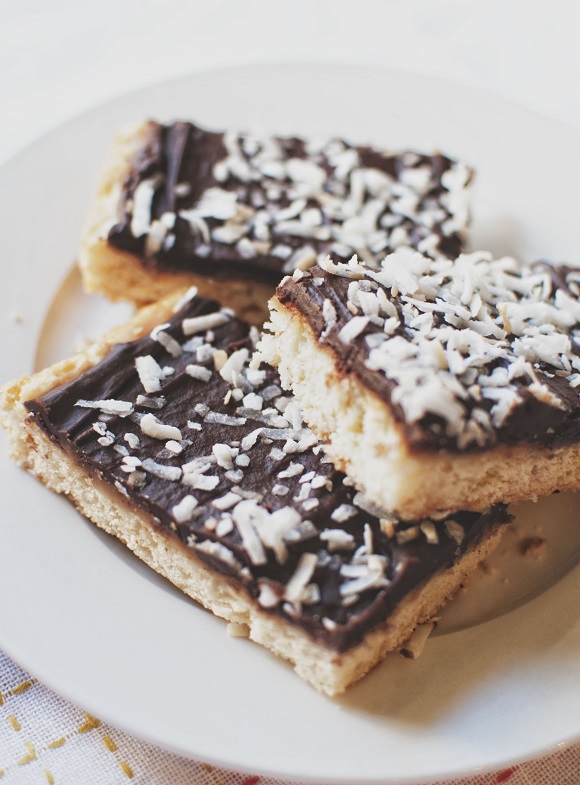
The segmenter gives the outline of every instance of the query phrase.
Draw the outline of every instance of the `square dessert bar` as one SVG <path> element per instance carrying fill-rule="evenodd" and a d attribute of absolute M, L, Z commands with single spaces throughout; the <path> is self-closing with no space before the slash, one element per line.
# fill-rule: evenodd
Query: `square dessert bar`
<path fill-rule="evenodd" d="M 525 267 L 511 258 L 494 259 L 482 252 L 462 255 L 456 260 L 433 260 L 412 250 L 401 250 L 386 257 L 378 271 L 353 258 L 347 263 L 336 263 L 327 258 L 307 272 L 298 271 L 283 281 L 271 303 L 271 335 L 264 337 L 260 350 L 267 361 L 277 365 L 283 385 L 293 391 L 311 428 L 325 442 L 328 455 L 374 503 L 404 517 L 428 515 L 437 510 L 480 509 L 498 501 L 511 502 L 580 487 L 580 270 L 541 263 Z"/>
<path fill-rule="evenodd" d="M 312 266 L 320 252 L 344 261 L 355 252 L 372 265 L 400 245 L 410 245 L 434 256 L 459 254 L 468 224 L 468 186 L 473 176 L 470 168 L 439 153 L 393 152 L 370 146 L 356 146 L 338 139 L 319 142 L 304 138 L 207 131 L 191 123 L 179 122 L 167 125 L 149 121 L 117 137 L 104 170 L 83 241 L 79 260 L 85 288 L 114 300 L 129 299 L 140 304 L 154 301 L 179 285 L 197 285 L 201 294 L 219 297 L 221 302 L 261 324 L 267 314 L 266 301 L 285 273 Z"/>
<path fill-rule="evenodd" d="M 190 294 L 180 303 L 162 302 L 141 311 L 133 320 L 77 356 L 33 376 L 5 386 L 0 395 L 2 423 L 8 431 L 13 458 L 54 491 L 65 494 L 91 521 L 122 540 L 137 556 L 215 614 L 243 627 L 251 638 L 294 664 L 297 673 L 325 694 L 337 694 L 363 676 L 391 650 L 404 644 L 418 624 L 432 617 L 492 549 L 510 516 L 502 504 L 482 513 L 466 512 L 406 522 L 380 516 L 331 464 L 302 418 L 294 398 L 282 392 L 276 369 L 249 367 L 257 331 L 214 302 Z"/>

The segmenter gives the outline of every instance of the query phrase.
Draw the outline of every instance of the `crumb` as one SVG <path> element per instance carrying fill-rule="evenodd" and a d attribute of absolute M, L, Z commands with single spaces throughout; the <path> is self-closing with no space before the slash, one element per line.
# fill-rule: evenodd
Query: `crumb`
<path fill-rule="evenodd" d="M 487 575 L 496 575 L 498 571 L 497 567 L 490 564 L 485 560 L 480 563 L 480 569 Z"/>
<path fill-rule="evenodd" d="M 428 638 L 437 625 L 435 620 L 419 625 L 414 631 L 406 643 L 400 650 L 400 654 L 409 659 L 415 659 L 420 656 L 421 653 Z"/>
<path fill-rule="evenodd" d="M 540 537 L 531 537 L 524 540 L 520 543 L 520 550 L 521 554 L 527 557 L 530 557 L 538 561 L 542 559 L 545 555 L 546 547 L 546 540 Z"/>
<path fill-rule="evenodd" d="M 245 638 L 249 637 L 249 628 L 247 624 L 231 622 L 227 624 L 227 632 L 230 637 L 241 638 Z"/>
<path fill-rule="evenodd" d="M 13 323 L 17 324 L 21 324 L 23 321 L 22 315 L 17 311 L 15 310 L 11 310 L 8 315 L 9 315 L 9 318 Z"/>

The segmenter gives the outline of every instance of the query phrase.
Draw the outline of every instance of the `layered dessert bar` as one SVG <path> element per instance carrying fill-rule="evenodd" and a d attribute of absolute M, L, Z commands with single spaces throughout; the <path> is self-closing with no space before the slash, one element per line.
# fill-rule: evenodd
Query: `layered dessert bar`
<path fill-rule="evenodd" d="M 262 340 L 261 351 L 266 360 L 278 366 L 283 387 L 292 390 L 314 432 L 325 442 L 328 455 L 374 503 L 404 517 L 426 516 L 438 510 L 481 509 L 500 500 L 513 502 L 580 486 L 580 270 L 546 264 L 523 265 L 510 258 L 495 259 L 483 252 L 461 255 L 457 260 L 432 259 L 408 249 L 398 249 L 376 271 L 354 257 L 344 264 L 321 258 L 319 266 L 285 277 L 271 303 L 271 333 Z"/>
<path fill-rule="evenodd" d="M 426 155 L 412 151 L 392 152 L 371 146 L 356 146 L 338 139 L 319 141 L 304 138 L 208 131 L 185 121 L 168 125 L 149 121 L 116 137 L 99 185 L 79 257 L 85 288 L 114 300 L 128 299 L 140 304 L 154 301 L 179 285 L 196 285 L 202 295 L 214 296 L 259 324 L 267 313 L 266 302 L 285 273 L 312 266 L 320 252 L 345 261 L 355 252 L 371 266 L 398 246 L 411 245 L 431 255 L 458 255 L 468 223 L 468 186 L 473 174 L 467 166 L 439 153 Z"/>
<path fill-rule="evenodd" d="M 509 517 L 503 504 L 482 512 L 463 512 L 405 521 L 385 516 L 362 496 L 329 461 L 311 430 L 305 426 L 295 399 L 282 391 L 276 369 L 250 367 L 257 331 L 218 304 L 190 293 L 179 302 L 172 298 L 144 309 L 129 322 L 75 357 L 4 387 L 0 394 L 2 424 L 7 429 L 13 458 L 56 493 L 65 494 L 86 517 L 121 540 L 143 561 L 218 616 L 246 629 L 251 638 L 294 664 L 297 673 L 325 694 L 336 695 L 365 674 L 390 651 L 404 644 L 418 624 L 430 618 L 459 587 L 495 545 Z"/>

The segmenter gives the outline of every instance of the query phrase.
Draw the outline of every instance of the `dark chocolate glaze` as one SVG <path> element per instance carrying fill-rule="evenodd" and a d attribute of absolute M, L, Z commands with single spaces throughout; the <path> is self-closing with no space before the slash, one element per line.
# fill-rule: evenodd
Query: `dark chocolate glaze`
<path fill-rule="evenodd" d="M 340 374 L 354 374 L 360 383 L 388 405 L 404 438 L 413 451 L 459 451 L 456 439 L 445 434 L 445 421 L 431 414 L 414 423 L 408 422 L 401 407 L 390 399 L 397 384 L 382 372 L 369 369 L 366 364 L 369 354 L 367 344 L 361 340 L 345 344 L 338 337 L 339 330 L 352 316 L 347 308 L 348 279 L 330 274 L 316 266 L 297 281 L 286 279 L 277 289 L 277 297 L 283 305 L 298 310 L 319 339 L 325 327 L 322 311 L 324 300 L 329 298 L 338 314 L 337 325 L 326 335 L 324 343 L 332 350 Z M 540 365 L 537 369 L 537 377 L 562 401 L 562 409 L 541 401 L 528 391 L 525 381 L 515 379 L 522 401 L 509 416 L 502 428 L 495 430 L 495 442 L 504 445 L 532 444 L 548 448 L 574 443 L 580 440 L 580 401 L 577 391 L 570 386 L 566 378 L 554 374 L 550 366 Z M 538 263 L 536 269 L 549 270 L 554 288 L 567 288 L 566 277 L 574 268 Z M 361 337 L 382 330 L 370 322 Z M 492 402 L 483 400 L 477 403 L 478 407 L 491 409 Z M 468 412 L 474 407 L 473 399 L 461 403 Z M 478 451 L 477 445 L 471 445 L 460 452 Z M 400 327 L 396 333 L 407 339 L 404 328 Z M 385 290 L 392 302 L 397 306 L 397 301 Z"/>
<path fill-rule="evenodd" d="M 225 182 L 217 182 L 212 167 L 226 156 L 223 133 L 207 131 L 191 123 L 180 121 L 167 126 L 152 121 L 148 125 L 148 141 L 134 158 L 123 185 L 123 196 L 119 206 L 118 221 L 109 231 L 108 242 L 112 246 L 141 258 L 146 265 L 163 270 L 186 271 L 215 278 L 231 278 L 246 279 L 276 284 L 282 276 L 285 262 L 278 256 L 268 253 L 261 253 L 249 258 L 240 254 L 235 245 L 211 240 L 209 256 L 202 256 L 198 249 L 206 244 L 202 236 L 177 214 L 179 210 L 186 210 L 195 206 L 206 189 L 216 187 L 236 192 L 240 203 L 253 206 L 261 204 L 274 209 L 286 207 L 290 202 L 283 190 L 279 198 L 268 198 L 266 181 L 243 181 L 230 175 Z M 157 177 L 159 181 L 152 204 L 151 219 L 157 219 L 164 213 L 177 213 L 174 230 L 175 241 L 170 248 L 163 248 L 147 258 L 145 250 L 145 235 L 136 238 L 131 231 L 132 201 L 135 190 L 142 181 Z M 447 234 L 440 228 L 447 215 L 430 230 L 406 217 L 401 224 L 409 233 L 411 243 L 415 248 L 430 231 L 438 236 L 438 252 L 454 259 L 463 249 L 463 238 L 457 231 Z M 404 168 L 404 153 L 388 154 L 369 146 L 355 146 L 344 143 L 347 147 L 357 150 L 362 166 L 375 168 L 397 179 Z M 441 183 L 441 178 L 454 162 L 443 154 L 425 155 L 417 153 L 416 167 L 428 166 L 433 174 L 433 186 L 422 198 L 422 202 L 436 208 L 445 189 Z M 308 243 L 318 253 L 328 253 L 337 259 L 331 248 L 332 242 L 280 233 L 273 238 L 273 245 L 284 244 L 296 251 Z M 274 137 L 287 158 L 313 159 L 306 151 L 306 140 L 298 137 Z M 176 183 L 186 183 L 191 187 L 190 194 L 177 197 L 174 191 Z M 322 155 L 315 161 L 331 175 L 331 166 Z M 223 223 L 209 217 L 206 221 L 210 230 Z M 255 240 L 253 229 L 247 236 Z"/>
<path fill-rule="evenodd" d="M 330 515 L 340 504 L 352 504 L 355 492 L 316 446 L 275 461 L 270 451 L 284 442 L 267 443 L 261 439 L 246 453 L 252 458 L 239 485 L 246 491 L 264 494 L 263 505 L 270 511 L 291 505 L 315 526 L 309 537 L 297 542 L 288 542 L 288 557 L 282 565 L 268 548 L 266 565 L 253 565 L 235 526 L 229 534 L 219 536 L 204 525 L 213 516 L 219 517 L 210 503 L 232 489 L 232 484 L 219 469 L 220 483 L 213 491 L 190 490 L 178 482 L 167 481 L 148 473 L 144 485 L 138 489 L 127 484 L 127 474 L 120 470 L 123 457 L 111 446 L 101 446 L 92 425 L 99 419 L 99 412 L 74 405 L 80 399 L 95 400 L 112 399 L 134 401 L 144 391 L 134 370 L 135 357 L 150 354 L 162 365 L 172 364 L 176 372 L 166 379 L 157 395 L 166 398 L 166 406 L 155 412 L 165 423 L 178 424 L 190 441 L 179 456 L 172 456 L 161 441 L 142 434 L 137 415 L 152 410 L 137 406 L 129 417 L 106 416 L 106 427 L 116 436 L 116 445 L 128 446 L 123 436 L 130 431 L 140 439 L 140 448 L 129 451 L 141 459 L 150 458 L 169 466 L 179 466 L 197 457 L 211 455 L 214 444 L 238 441 L 263 423 L 248 418 L 244 425 L 228 426 L 206 422 L 193 411 L 196 404 L 204 403 L 214 412 L 237 416 L 238 402 L 223 403 L 230 387 L 215 371 L 207 384 L 191 378 L 183 369 L 194 360 L 188 351 L 176 359 L 170 356 L 161 345 L 148 336 L 129 343 L 114 346 L 104 360 L 75 379 L 26 404 L 32 418 L 56 442 L 85 467 L 87 471 L 129 497 L 129 503 L 148 514 L 154 525 L 194 550 L 197 556 L 255 600 L 259 597 L 259 579 L 266 578 L 282 592 L 304 551 L 318 554 L 319 561 L 312 579 L 320 588 L 320 601 L 303 607 L 296 617 L 280 606 L 266 611 L 280 616 L 341 653 L 359 643 L 370 629 L 386 621 L 397 604 L 441 569 L 451 566 L 459 555 L 486 535 L 491 529 L 510 520 L 504 505 L 497 505 L 486 513 L 460 512 L 452 516 L 466 531 L 460 545 L 449 536 L 442 521 L 436 522 L 439 544 L 429 544 L 423 535 L 403 545 L 382 533 L 379 520 L 357 507 L 356 514 L 345 523 L 334 523 Z M 332 552 L 318 534 L 326 528 L 340 528 L 353 535 L 357 548 L 363 544 L 363 528 L 367 522 L 373 532 L 374 552 L 387 557 L 389 586 L 361 592 L 355 602 L 348 606 L 341 602 L 339 569 L 352 558 L 352 549 Z M 300 490 L 299 477 L 280 480 L 276 475 L 293 461 L 303 463 L 306 472 L 313 471 L 327 479 L 329 485 L 312 491 L 311 496 L 319 500 L 318 508 L 305 513 L 293 498 Z M 214 347 L 230 352 L 250 344 L 247 324 L 234 317 L 228 323 L 215 329 Z M 166 331 L 182 343 L 181 319 L 217 310 L 217 303 L 196 298 L 172 319 Z M 170 510 L 188 493 L 194 493 L 199 502 L 198 515 L 191 522 L 176 524 Z M 198 544 L 208 540 L 227 545 L 240 564 L 236 567 L 197 548 L 190 540 L 192 534 Z M 278 383 L 277 371 L 269 369 L 261 390 Z M 281 481 L 291 489 L 285 497 L 273 494 L 272 488 Z M 188 429 L 187 420 L 203 423 L 201 432 Z M 322 622 L 324 616 L 337 624 L 330 631 Z M 406 529 L 412 522 L 400 522 L 397 529 Z"/>

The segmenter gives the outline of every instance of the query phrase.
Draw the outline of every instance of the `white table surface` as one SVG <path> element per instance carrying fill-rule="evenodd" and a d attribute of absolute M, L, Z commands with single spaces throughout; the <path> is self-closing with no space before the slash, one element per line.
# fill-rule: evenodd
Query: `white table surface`
<path fill-rule="evenodd" d="M 570 0 L 438 0 L 293 0 L 285 3 L 270 0 L 101 0 L 97 3 L 68 0 L 2 0 L 0 14 L 0 162 L 49 129 L 82 110 L 131 89 L 190 71 L 241 63 L 307 60 L 381 65 L 438 76 L 495 91 L 580 129 L 580 65 L 575 6 Z"/>

